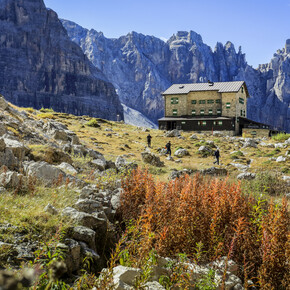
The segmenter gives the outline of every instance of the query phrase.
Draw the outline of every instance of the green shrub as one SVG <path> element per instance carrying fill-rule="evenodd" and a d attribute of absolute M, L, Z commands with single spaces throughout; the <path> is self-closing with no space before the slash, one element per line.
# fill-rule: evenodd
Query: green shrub
<path fill-rule="evenodd" d="M 276 141 L 284 142 L 286 140 L 290 138 L 290 134 L 279 133 L 276 135 L 272 136 L 272 139 Z"/>
<path fill-rule="evenodd" d="M 97 119 L 93 118 L 92 119 L 88 121 L 85 125 L 96 128 L 99 128 L 100 126 L 98 123 Z"/>
<path fill-rule="evenodd" d="M 39 111 L 44 113 L 55 112 L 52 108 L 44 108 L 42 107 Z"/>

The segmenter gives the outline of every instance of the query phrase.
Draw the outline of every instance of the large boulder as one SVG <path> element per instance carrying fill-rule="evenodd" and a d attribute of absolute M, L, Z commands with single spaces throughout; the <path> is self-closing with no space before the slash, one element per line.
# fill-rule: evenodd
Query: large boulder
<path fill-rule="evenodd" d="M 200 173 L 206 175 L 214 175 L 212 176 L 219 175 L 227 175 L 227 173 L 228 173 L 226 169 L 222 168 L 210 167 L 212 168 L 208 168 L 206 169 L 200 170 Z"/>
<path fill-rule="evenodd" d="M 8 169 L 12 170 L 18 167 L 19 162 L 17 158 L 14 155 L 11 149 L 7 148 L 5 148 L 2 152 L 0 148 L 0 166 L 5 165 Z M 3 149 L 3 143 L 1 143 L 1 138 L 0 140 L 0 147 Z"/>
<path fill-rule="evenodd" d="M 32 176 L 36 177 L 37 179 L 44 182 L 49 183 L 55 182 L 60 178 L 64 179 L 67 175 L 60 169 L 43 161 L 39 162 L 31 162 L 24 164 L 24 167 L 26 171 L 26 174 Z"/>
<path fill-rule="evenodd" d="M 131 289 L 131 287 L 133 287 L 135 283 L 137 278 L 140 277 L 141 273 L 140 269 L 136 268 L 132 268 L 119 265 L 119 266 L 113 268 L 113 281 L 115 286 L 114 289 Z"/>
<path fill-rule="evenodd" d="M 158 167 L 162 167 L 164 166 L 164 162 L 161 161 L 159 157 L 154 154 L 150 152 L 142 152 L 141 155 L 143 162 Z"/>
<path fill-rule="evenodd" d="M 258 143 L 257 140 L 256 140 L 252 138 L 245 138 L 245 140 L 243 144 L 244 149 L 245 148 L 250 147 L 257 148 Z"/>
<path fill-rule="evenodd" d="M 16 157 L 20 160 L 23 160 L 24 156 L 29 152 L 29 150 L 23 143 L 13 139 L 3 138 L 5 139 L 3 139 L 6 145 L 6 148 L 10 148 L 12 151 L 15 157 Z"/>
<path fill-rule="evenodd" d="M 101 203 L 98 201 L 91 199 L 80 199 L 74 204 L 74 208 L 75 208 L 80 211 L 91 214 L 91 213 L 96 212 L 103 211 L 103 207 Z"/>
<path fill-rule="evenodd" d="M 179 137 L 181 135 L 179 130 L 175 129 L 174 130 L 166 132 L 165 137 Z"/>
<path fill-rule="evenodd" d="M 75 175 L 79 172 L 73 167 L 73 166 L 68 163 L 64 162 L 63 162 L 56 167 L 60 169 L 63 171 L 68 174 Z"/>
<path fill-rule="evenodd" d="M 87 243 L 87 244 L 91 249 L 96 250 L 95 240 L 96 236 L 96 232 L 93 230 L 89 228 L 82 226 L 77 226 L 72 228 L 72 238 L 78 241 L 81 241 Z"/>
<path fill-rule="evenodd" d="M 81 262 L 81 248 L 80 244 L 76 241 L 72 239 L 65 239 L 64 243 L 58 243 L 57 248 L 64 252 L 64 261 L 66 265 L 69 274 L 70 273 L 75 272 L 79 270 Z"/>
<path fill-rule="evenodd" d="M 91 229 L 96 229 L 99 223 L 100 222 L 98 218 L 90 214 L 83 212 L 81 212 L 71 207 L 68 207 L 64 208 L 61 215 L 69 218 L 75 223 Z"/>
<path fill-rule="evenodd" d="M 188 155 L 189 155 L 189 153 L 187 149 L 179 148 L 181 149 L 175 150 L 177 151 L 173 154 L 176 156 L 180 158 L 185 156 Z"/>
<path fill-rule="evenodd" d="M 6 188 L 16 188 L 20 183 L 20 181 L 24 179 L 24 177 L 23 175 L 13 171 L 7 171 L 9 172 L 4 172 L 1 174 L 0 175 L 0 185 L 1 185 Z"/>

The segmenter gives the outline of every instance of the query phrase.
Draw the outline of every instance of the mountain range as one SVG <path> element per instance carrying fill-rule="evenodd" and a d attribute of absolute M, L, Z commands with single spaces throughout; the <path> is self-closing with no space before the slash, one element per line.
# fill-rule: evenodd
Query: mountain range
<path fill-rule="evenodd" d="M 124 120 L 124 112 L 132 115 L 127 117 L 132 122 L 141 116 L 148 125 L 151 121 L 156 124 L 158 119 L 164 115 L 162 92 L 174 83 L 183 83 L 213 81 L 228 81 L 245 80 L 251 97 L 248 103 L 248 118 L 269 124 L 278 129 L 290 132 L 290 47 L 288 41 L 286 47 L 277 51 L 269 63 L 261 65 L 256 69 L 247 64 L 245 56 L 240 47 L 237 51 L 231 41 L 224 44 L 218 43 L 214 49 L 204 43 L 201 36 L 193 31 L 179 31 L 166 42 L 156 37 L 133 32 L 115 39 L 106 38 L 102 32 L 84 28 L 77 24 L 67 20 L 60 20 L 55 12 L 45 7 L 43 0 L 0 0 L 0 92 L 10 101 L 20 106 L 49 107 L 59 111 L 82 115 L 90 115 L 115 120 L 119 118 Z"/>

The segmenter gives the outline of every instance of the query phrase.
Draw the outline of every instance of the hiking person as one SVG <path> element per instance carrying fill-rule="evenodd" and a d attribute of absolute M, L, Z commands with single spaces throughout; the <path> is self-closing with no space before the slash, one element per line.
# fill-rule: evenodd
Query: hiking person
<path fill-rule="evenodd" d="M 151 148 L 151 141 L 152 137 L 149 133 L 148 135 L 147 138 L 147 143 L 149 148 Z"/>
<path fill-rule="evenodd" d="M 169 154 L 170 157 L 171 155 L 171 142 L 169 141 L 165 146 L 165 147 L 167 150 L 165 154 Z"/>
<path fill-rule="evenodd" d="M 216 159 L 215 163 L 214 161 L 213 164 L 217 163 L 219 166 L 219 161 L 220 155 L 219 148 L 217 148 L 217 149 L 214 153 L 214 155 Z"/>

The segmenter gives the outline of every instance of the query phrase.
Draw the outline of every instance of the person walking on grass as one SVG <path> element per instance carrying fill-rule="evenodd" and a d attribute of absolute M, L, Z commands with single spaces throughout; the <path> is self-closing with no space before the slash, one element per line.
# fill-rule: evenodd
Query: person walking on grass
<path fill-rule="evenodd" d="M 216 162 L 219 166 L 219 161 L 220 155 L 219 148 L 217 148 L 217 149 L 214 153 L 214 155 L 216 159 L 217 160 L 213 162 L 214 165 Z"/>
<path fill-rule="evenodd" d="M 165 147 L 167 150 L 165 154 L 169 154 L 170 157 L 171 155 L 171 142 L 169 141 L 165 146 Z"/>
<path fill-rule="evenodd" d="M 151 141 L 152 137 L 149 133 L 147 136 L 147 143 L 149 148 L 151 148 Z"/>

